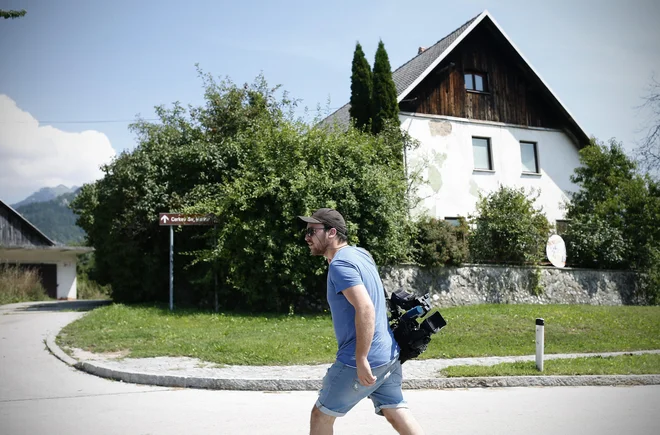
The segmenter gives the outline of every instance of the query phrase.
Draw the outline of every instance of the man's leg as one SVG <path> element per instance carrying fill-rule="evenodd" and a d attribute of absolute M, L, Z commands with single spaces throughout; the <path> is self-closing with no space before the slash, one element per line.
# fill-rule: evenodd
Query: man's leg
<path fill-rule="evenodd" d="M 408 408 L 383 408 L 382 411 L 387 420 L 400 435 L 423 435 L 424 431 L 412 414 Z"/>
<path fill-rule="evenodd" d="M 329 435 L 333 434 L 333 427 L 336 417 L 331 416 L 326 414 L 319 410 L 317 406 L 315 405 L 312 410 L 311 414 L 310 423 L 310 435 Z"/>
<path fill-rule="evenodd" d="M 357 380 L 357 369 L 336 361 L 329 369 L 323 380 L 322 388 L 319 393 L 319 397 L 311 413 L 310 422 L 310 432 L 312 435 L 323 434 L 332 434 L 334 423 L 337 417 L 341 417 L 351 410 L 358 402 L 368 396 L 374 389 L 360 386 Z"/>

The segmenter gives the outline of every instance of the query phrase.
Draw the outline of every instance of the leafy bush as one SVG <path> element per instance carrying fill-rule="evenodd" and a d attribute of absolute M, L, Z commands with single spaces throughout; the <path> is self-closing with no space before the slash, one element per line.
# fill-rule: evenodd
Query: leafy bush
<path fill-rule="evenodd" d="M 592 138 L 592 143 L 580 151 L 581 165 L 570 179 L 581 188 L 571 195 L 567 216 L 570 220 L 568 241 L 572 264 L 588 267 L 604 267 L 637 270 L 641 276 L 638 296 L 652 303 L 660 303 L 660 288 L 658 280 L 660 265 L 660 225 L 660 186 L 657 180 L 639 173 L 635 163 L 625 153 L 621 144 L 612 139 L 606 145 Z"/>
<path fill-rule="evenodd" d="M 570 264 L 590 268 L 604 268 L 608 269 L 619 268 L 624 261 L 626 247 L 620 230 L 616 228 L 598 216 L 581 216 L 571 221 L 564 236 L 567 247 L 567 259 Z"/>
<path fill-rule="evenodd" d="M 21 302 L 47 300 L 49 299 L 41 283 L 38 272 L 32 269 L 26 269 L 4 264 L 0 264 L 0 305 L 5 304 Z"/>
<path fill-rule="evenodd" d="M 175 233 L 175 304 L 211 304 L 216 276 L 220 307 L 287 312 L 293 307 L 313 306 L 324 297 L 324 265 L 322 259 L 311 257 L 301 234 L 298 216 L 325 206 L 337 208 L 346 218 L 351 235 L 349 241 L 370 250 L 379 264 L 392 264 L 409 258 L 411 226 L 407 220 L 406 184 L 402 160 L 403 140 L 400 130 L 392 127 L 376 136 L 351 128 L 347 131 L 316 128 L 291 118 L 296 103 L 268 86 L 261 76 L 251 85 L 237 86 L 229 81 L 217 82 L 204 75 L 206 105 L 186 110 L 177 104 L 171 109 L 157 108 L 160 123 L 138 122 L 132 126 L 140 142 L 134 151 L 122 153 L 113 163 L 104 167 L 105 177 L 94 184 L 85 185 L 73 205 L 90 244 L 96 248 L 96 278 L 101 284 L 111 284 L 115 302 L 164 301 L 168 299 L 168 231 L 157 223 L 158 212 L 214 213 L 217 217 L 217 227 L 185 227 Z"/>
<path fill-rule="evenodd" d="M 469 241 L 471 257 L 475 262 L 489 262 L 523 264 L 538 263 L 544 258 L 546 242 L 550 229 L 548 221 L 541 209 L 534 209 L 534 202 L 536 197 L 527 194 L 523 188 L 518 189 L 501 186 L 499 189 L 480 199 L 476 207 L 476 215 L 471 217 L 470 222 L 473 228 Z"/>
<path fill-rule="evenodd" d="M 436 267 L 448 265 L 459 266 L 467 260 L 469 252 L 468 249 L 468 235 L 469 229 L 466 220 L 461 218 L 459 226 L 455 226 L 444 220 L 440 220 L 433 218 L 424 218 L 416 223 L 417 233 L 414 243 L 414 257 L 416 262 L 425 267 Z"/>
<path fill-rule="evenodd" d="M 90 253 L 82 254 L 78 256 L 77 267 L 77 299 L 108 299 L 111 295 L 111 287 L 108 285 L 100 285 L 88 275 L 95 272 L 95 256 L 93 252 Z"/>

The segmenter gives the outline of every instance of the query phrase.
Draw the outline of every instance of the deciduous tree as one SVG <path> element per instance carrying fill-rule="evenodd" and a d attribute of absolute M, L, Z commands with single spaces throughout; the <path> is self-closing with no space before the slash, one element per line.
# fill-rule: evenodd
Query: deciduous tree
<path fill-rule="evenodd" d="M 400 131 L 375 136 L 351 127 L 346 131 L 330 131 L 293 120 L 289 115 L 293 102 L 260 77 L 252 85 L 238 86 L 229 81 L 216 82 L 204 74 L 205 106 L 186 109 L 176 104 L 172 109 L 158 108 L 159 122 L 138 121 L 133 127 L 139 142 L 134 151 L 122 153 L 114 162 L 104 167 L 105 178 L 84 186 L 73 207 L 96 252 L 96 266 L 118 300 L 131 301 L 167 300 L 168 251 L 169 237 L 156 219 L 160 211 L 216 214 L 218 228 L 188 227 L 175 235 L 175 302 L 187 297 L 187 302 L 209 306 L 212 299 L 213 273 L 219 277 L 219 301 L 222 307 L 285 312 L 302 307 L 312 308 L 324 306 L 313 301 L 323 301 L 325 280 L 323 259 L 310 256 L 297 217 L 324 206 L 339 208 L 349 222 L 350 242 L 368 248 L 381 266 L 409 258 L 411 230 L 407 218 L 406 182 L 400 169 L 387 163 L 394 143 L 400 143 Z"/>
<path fill-rule="evenodd" d="M 652 77 L 644 103 L 640 109 L 650 114 L 645 129 L 646 133 L 640 145 L 636 151 L 642 166 L 656 176 L 660 173 L 660 83 Z"/>
<path fill-rule="evenodd" d="M 657 181 L 638 172 L 635 163 L 624 153 L 622 145 L 614 140 L 605 145 L 592 138 L 592 143 L 580 151 L 581 166 L 576 169 L 571 180 L 581 188 L 572 194 L 566 215 L 571 221 L 566 235 L 567 239 L 569 261 L 577 265 L 589 267 L 631 269 L 639 272 L 641 280 L 640 296 L 653 303 L 660 302 L 660 210 L 660 186 Z"/>
<path fill-rule="evenodd" d="M 0 18 L 9 19 L 13 19 L 22 17 L 26 15 L 26 10 L 0 10 Z"/>

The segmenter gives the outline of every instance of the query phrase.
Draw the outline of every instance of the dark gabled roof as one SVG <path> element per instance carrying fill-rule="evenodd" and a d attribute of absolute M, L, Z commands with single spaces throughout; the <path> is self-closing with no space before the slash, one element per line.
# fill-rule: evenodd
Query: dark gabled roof
<path fill-rule="evenodd" d="M 409 92 L 409 88 L 421 77 L 426 75 L 427 71 L 445 52 L 470 26 L 480 15 L 473 18 L 432 46 L 426 49 L 393 72 L 392 75 L 396 88 L 399 100 Z"/>
<path fill-rule="evenodd" d="M 480 15 L 473 18 L 432 46 L 423 51 L 393 72 L 392 76 L 396 89 L 398 97 L 414 83 L 447 49 Z M 349 102 L 321 121 L 321 125 L 330 125 L 336 123 L 343 126 L 348 126 L 350 118 L 350 104 Z"/>
<path fill-rule="evenodd" d="M 588 136 L 561 102 L 533 68 L 515 45 L 495 21 L 488 11 L 484 11 L 461 26 L 435 44 L 416 56 L 393 72 L 392 76 L 397 90 L 397 101 L 401 102 L 438 64 L 452 52 L 455 47 L 485 19 L 489 19 L 496 28 L 521 58 L 549 94 L 556 102 L 568 118 L 570 123 L 581 133 L 582 141 L 588 140 Z M 349 102 L 320 122 L 320 126 L 329 126 L 333 125 L 346 126 L 350 123 L 350 104 Z"/>
<path fill-rule="evenodd" d="M 56 246 L 56 242 L 55 242 L 49 238 L 36 227 L 10 206 L 4 202 L 0 198 L 0 208 L 5 208 L 8 212 L 9 215 L 18 221 L 25 224 L 27 229 L 40 241 L 46 246 Z"/>

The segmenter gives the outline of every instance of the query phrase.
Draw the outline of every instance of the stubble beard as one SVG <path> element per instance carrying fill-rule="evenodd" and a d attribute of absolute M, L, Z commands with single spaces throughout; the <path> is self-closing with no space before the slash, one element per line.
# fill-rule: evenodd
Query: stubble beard
<path fill-rule="evenodd" d="M 316 256 L 323 256 L 327 250 L 328 244 L 327 240 L 323 242 L 319 241 L 318 240 L 318 244 L 314 244 L 310 245 L 310 247 L 311 255 Z"/>

